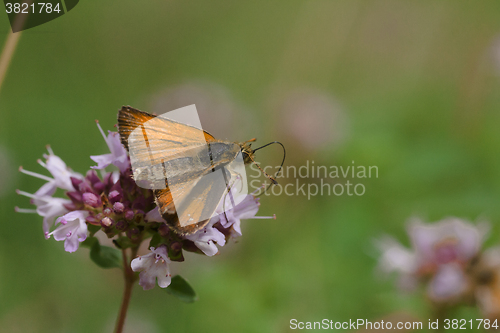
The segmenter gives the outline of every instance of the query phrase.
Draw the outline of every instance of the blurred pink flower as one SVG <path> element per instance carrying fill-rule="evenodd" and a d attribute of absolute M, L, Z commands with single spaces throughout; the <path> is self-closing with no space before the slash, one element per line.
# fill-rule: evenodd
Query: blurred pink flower
<path fill-rule="evenodd" d="M 331 96 L 325 93 L 311 89 L 297 89 L 289 92 L 278 103 L 278 108 L 280 116 L 280 126 L 288 135 L 296 140 L 299 145 L 308 150 L 316 150 L 327 147 L 332 148 L 336 148 L 342 144 L 348 135 L 348 129 L 347 116 L 342 106 Z"/>
<path fill-rule="evenodd" d="M 437 302 L 458 298 L 471 288 L 465 271 L 471 259 L 478 255 L 490 225 L 482 223 L 475 226 L 466 221 L 456 218 L 448 218 L 433 224 L 425 224 L 415 218 L 409 225 L 408 232 L 412 246 L 411 250 L 404 247 L 387 235 L 376 242 L 377 247 L 381 250 L 381 256 L 378 268 L 385 272 L 399 272 L 399 285 L 404 288 L 411 289 L 417 286 L 418 282 L 428 279 L 427 294 L 430 299 Z"/>

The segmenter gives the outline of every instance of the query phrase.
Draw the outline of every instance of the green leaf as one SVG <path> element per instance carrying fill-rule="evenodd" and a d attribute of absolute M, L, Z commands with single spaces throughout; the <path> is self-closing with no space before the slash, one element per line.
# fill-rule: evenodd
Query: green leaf
<path fill-rule="evenodd" d="M 171 283 L 166 289 L 166 292 L 174 296 L 187 303 L 191 303 L 199 299 L 196 293 L 186 280 L 179 275 L 177 275 L 172 278 Z"/>
<path fill-rule="evenodd" d="M 132 243 L 130 239 L 128 237 L 122 236 L 117 239 L 114 239 L 113 242 L 119 249 L 126 249 L 132 247 L 137 246 L 137 244 Z"/>
<path fill-rule="evenodd" d="M 153 247 L 155 247 L 155 249 L 162 240 L 161 236 L 157 233 L 155 233 L 151 239 L 150 243 L 148 248 Z"/>
<path fill-rule="evenodd" d="M 101 230 L 101 227 L 99 226 L 88 223 L 87 226 L 89 231 L 91 235 L 93 235 L 100 230 Z"/>
<path fill-rule="evenodd" d="M 87 237 L 84 241 L 80 243 L 81 246 L 89 248 L 93 248 L 91 247 L 96 243 L 94 242 L 98 242 L 97 238 L 93 237 Z"/>
<path fill-rule="evenodd" d="M 103 268 L 107 268 L 122 267 L 122 255 L 120 251 L 114 248 L 109 247 L 105 246 L 101 246 L 97 240 L 92 246 L 90 252 L 90 258 L 99 266 Z"/>

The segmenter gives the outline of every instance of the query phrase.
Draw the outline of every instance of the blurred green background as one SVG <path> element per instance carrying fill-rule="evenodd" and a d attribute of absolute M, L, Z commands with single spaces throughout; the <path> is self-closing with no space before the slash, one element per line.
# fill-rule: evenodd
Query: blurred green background
<path fill-rule="evenodd" d="M 107 148 L 93 121 L 98 118 L 105 129 L 113 129 L 118 109 L 125 104 L 150 112 L 196 103 L 204 127 L 217 137 L 243 141 L 255 136 L 260 144 L 279 139 L 288 149 L 287 165 L 300 166 L 313 159 L 316 165 L 378 165 L 379 177 L 362 180 L 367 192 L 362 196 L 262 196 L 260 215 L 277 214 L 278 220 L 251 220 L 243 223 L 243 237 L 222 248 L 218 257 L 186 255 L 186 261 L 175 265 L 173 270 L 188 279 L 199 295 L 198 303 L 185 304 L 157 288 L 147 292 L 135 287 L 126 332 L 288 332 L 290 319 L 313 321 L 327 318 L 338 321 L 360 318 L 375 319 L 403 310 L 426 321 L 430 316 L 421 297 L 398 294 L 391 280 L 381 279 L 373 272 L 378 259 L 371 240 L 388 232 L 405 242 L 405 221 L 414 214 L 432 221 L 448 216 L 489 219 L 494 226 L 488 244 L 498 244 L 500 212 L 500 1 L 296 1 L 81 1 L 71 12 L 54 21 L 23 32 L 0 94 L 0 217 L 0 330 L 6 332 L 111 332 L 122 296 L 122 278 L 120 270 L 102 270 L 89 261 L 87 248 L 70 254 L 63 251 L 63 243 L 44 239 L 39 216 L 14 213 L 14 206 L 29 208 L 28 199 L 15 195 L 15 188 L 34 193 L 44 182 L 16 172 L 20 165 L 31 171 L 44 172 L 35 161 L 43 155 L 46 143 L 76 171 L 83 173 L 93 164 L 88 156 L 106 153 Z M 276 164 L 280 159 L 278 146 L 258 152 L 262 164 Z M 6 15 L 0 15 L 1 45 L 11 29 Z M 463 316 L 479 317 L 475 309 L 465 309 Z M 316 183 L 320 180 L 309 178 L 300 183 Z"/>

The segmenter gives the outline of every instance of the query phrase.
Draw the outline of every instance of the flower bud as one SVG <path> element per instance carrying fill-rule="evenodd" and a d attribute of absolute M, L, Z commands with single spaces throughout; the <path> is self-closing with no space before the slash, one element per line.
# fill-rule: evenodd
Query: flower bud
<path fill-rule="evenodd" d="M 79 192 L 83 193 L 86 192 L 93 192 L 93 190 L 88 183 L 84 181 L 78 185 L 78 188 Z"/>
<path fill-rule="evenodd" d="M 79 186 L 82 182 L 82 180 L 74 177 L 70 177 L 71 182 L 74 189 L 77 190 L 78 190 Z"/>
<path fill-rule="evenodd" d="M 100 182 L 100 180 L 95 170 L 92 169 L 88 171 L 85 178 L 92 184 L 94 184 L 98 182 Z"/>
<path fill-rule="evenodd" d="M 166 224 L 162 224 L 159 228 L 158 231 L 160 235 L 162 238 L 166 238 L 169 234 L 170 233 L 170 229 Z"/>
<path fill-rule="evenodd" d="M 82 194 L 82 196 L 84 204 L 96 208 L 100 206 L 101 206 L 102 203 L 100 198 L 93 193 L 87 192 Z"/>
<path fill-rule="evenodd" d="M 113 174 L 114 173 L 110 172 L 106 174 L 103 179 L 103 183 L 106 185 L 111 186 L 114 184 L 112 177 L 113 179 Z"/>
<path fill-rule="evenodd" d="M 80 193 L 76 191 L 69 191 L 71 192 L 66 192 L 66 194 L 70 199 L 73 203 L 81 203 L 82 201 L 82 197 L 81 193 Z"/>
<path fill-rule="evenodd" d="M 101 225 L 106 228 L 108 228 L 112 226 L 114 222 L 111 218 L 107 217 L 104 217 L 101 221 Z"/>
<path fill-rule="evenodd" d="M 125 218 L 128 220 L 132 220 L 134 217 L 134 213 L 133 211 L 129 209 L 130 210 L 126 210 L 125 214 Z"/>
<path fill-rule="evenodd" d="M 126 235 L 133 241 L 137 241 L 139 239 L 140 231 L 137 227 L 133 227 L 129 229 L 128 228 Z"/>
<path fill-rule="evenodd" d="M 181 250 L 182 250 L 182 243 L 178 242 L 173 242 L 170 246 L 173 251 L 177 252 Z"/>
<path fill-rule="evenodd" d="M 94 189 L 98 192 L 100 193 L 101 192 L 104 190 L 105 186 L 102 182 L 99 181 L 94 184 L 93 185 Z"/>
<path fill-rule="evenodd" d="M 118 230 L 123 231 L 128 227 L 128 223 L 124 220 L 118 220 L 115 225 L 115 228 Z"/>
<path fill-rule="evenodd" d="M 98 225 L 99 223 L 99 222 L 94 216 L 88 215 L 90 216 L 86 217 L 86 221 L 91 224 Z"/>
<path fill-rule="evenodd" d="M 108 198 L 111 203 L 114 203 L 121 200 L 122 198 L 122 194 L 119 192 L 115 190 L 114 190 L 109 193 Z"/>
<path fill-rule="evenodd" d="M 123 212 L 124 211 L 124 207 L 123 203 L 119 202 L 115 202 L 113 206 L 113 211 L 114 209 L 115 213 L 119 213 L 118 214 Z"/>
<path fill-rule="evenodd" d="M 109 208 L 108 207 L 103 210 L 103 214 L 107 216 L 111 215 L 113 211 Z"/>

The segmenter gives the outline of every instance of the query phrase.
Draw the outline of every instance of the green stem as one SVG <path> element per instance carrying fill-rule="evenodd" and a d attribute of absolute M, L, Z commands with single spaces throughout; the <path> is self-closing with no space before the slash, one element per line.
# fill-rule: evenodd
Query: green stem
<path fill-rule="evenodd" d="M 27 18 L 28 14 L 25 15 L 20 13 L 15 18 L 12 26 L 13 30 L 20 31 L 16 33 L 9 32 L 3 49 L 0 55 L 0 90 L 2 86 L 6 76 L 7 71 L 9 67 L 10 63 L 18 44 L 19 40 L 21 36 L 21 30 L 24 25 Z M 29 7 L 34 0 L 28 0 L 27 3 Z"/>
<path fill-rule="evenodd" d="M 115 333 L 122 333 L 132 292 L 133 285 L 136 280 L 136 275 L 132 270 L 130 264 L 134 258 L 137 252 L 137 248 L 132 248 L 131 253 L 130 260 L 127 259 L 126 250 L 124 249 L 122 250 L 124 279 L 124 292 L 119 314 L 117 320 L 115 328 Z"/>

